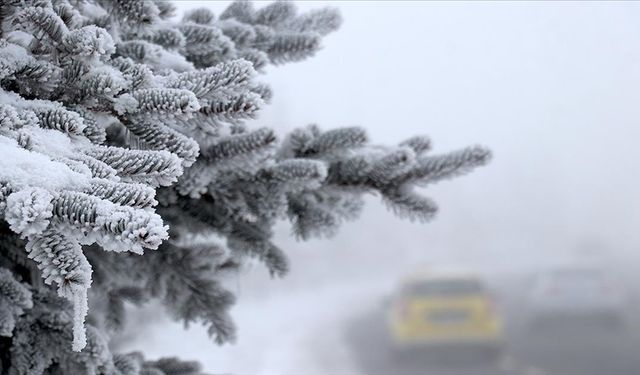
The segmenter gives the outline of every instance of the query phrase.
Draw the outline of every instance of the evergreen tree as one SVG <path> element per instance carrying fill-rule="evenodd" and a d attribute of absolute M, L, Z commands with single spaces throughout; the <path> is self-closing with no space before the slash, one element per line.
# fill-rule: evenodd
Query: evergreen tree
<path fill-rule="evenodd" d="M 333 8 L 299 14 L 292 3 L 278 1 L 255 10 L 247 1 L 236 1 L 217 17 L 205 8 L 189 12 L 179 21 L 174 20 L 175 7 L 163 0 L 3 0 L 0 4 L 0 260 L 0 369 L 2 374 L 199 374 L 199 364 L 170 358 L 149 362 L 139 353 L 119 354 L 109 352 L 108 339 L 125 324 L 125 303 L 141 304 L 158 299 L 177 321 L 203 323 L 218 344 L 234 339 L 235 329 L 227 313 L 235 298 L 219 281 L 252 258 L 260 259 L 274 276 L 283 276 L 288 269 L 285 253 L 272 242 L 274 223 L 287 218 L 300 239 L 334 234 L 342 222 L 358 217 L 365 193 L 377 194 L 400 216 L 423 221 L 433 218 L 437 206 L 413 189 L 464 173 L 487 162 L 491 154 L 480 146 L 440 155 L 429 155 L 430 139 L 419 135 L 394 146 L 371 145 L 364 130 L 356 127 L 324 130 L 315 125 L 297 129 L 279 141 L 272 129 L 246 126 L 270 100 L 272 92 L 256 75 L 268 64 L 281 64 L 305 59 L 318 51 L 322 37 L 338 28 L 342 19 Z"/>

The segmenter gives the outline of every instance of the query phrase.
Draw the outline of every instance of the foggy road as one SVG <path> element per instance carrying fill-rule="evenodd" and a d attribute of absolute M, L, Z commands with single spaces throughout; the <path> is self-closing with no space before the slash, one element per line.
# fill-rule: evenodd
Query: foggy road
<path fill-rule="evenodd" d="M 517 325 L 510 326 L 507 333 L 507 351 L 502 359 L 493 364 L 459 359 L 443 361 L 437 358 L 413 358 L 399 360 L 391 355 L 391 351 L 386 339 L 385 318 L 382 309 L 371 311 L 354 318 L 345 335 L 355 361 L 364 375 L 541 375 L 640 375 L 640 357 L 636 354 L 640 343 L 635 323 L 620 332 L 603 334 L 599 332 L 561 332 L 553 335 L 536 333 Z"/>
<path fill-rule="evenodd" d="M 355 361 L 360 367 L 362 373 L 368 375 L 499 375 L 532 375 L 536 373 L 526 374 L 513 368 L 515 364 L 508 360 L 493 364 L 485 364 L 474 361 L 466 363 L 452 363 L 442 362 L 434 363 L 426 358 L 409 358 L 402 360 L 393 357 L 386 338 L 384 314 L 380 311 L 372 311 L 355 318 L 348 326 L 346 334 L 346 339 L 352 351 L 352 355 Z"/>
<path fill-rule="evenodd" d="M 638 337 L 630 332 L 621 331 L 616 333 L 577 332 L 549 334 L 544 337 L 530 337 L 526 333 L 514 334 L 511 338 L 511 351 L 513 356 L 528 363 L 536 365 L 545 370 L 545 374 L 572 375 L 635 375 L 640 374 L 640 359 L 637 354 L 638 342 Z"/>
<path fill-rule="evenodd" d="M 559 327 L 555 330 L 540 331 L 528 326 L 523 318 L 526 314 L 527 305 L 523 295 L 519 290 L 527 289 L 512 282 L 507 282 L 506 285 L 515 285 L 501 291 L 501 309 L 506 322 L 506 335 L 510 354 L 520 362 L 543 369 L 545 374 L 552 375 L 635 375 L 640 374 L 640 357 L 637 352 L 640 347 L 640 312 L 629 303 L 624 324 L 618 327 L 600 327 L 587 324 L 570 327 Z"/>

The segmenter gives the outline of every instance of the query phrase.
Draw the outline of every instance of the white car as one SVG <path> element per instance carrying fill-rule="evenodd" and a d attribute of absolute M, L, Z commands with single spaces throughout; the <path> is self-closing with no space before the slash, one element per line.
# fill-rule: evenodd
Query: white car
<path fill-rule="evenodd" d="M 624 294 L 604 271 L 593 267 L 573 267 L 559 267 L 539 274 L 534 281 L 531 288 L 527 309 L 530 326 L 534 329 L 561 329 L 569 327 L 578 327 L 582 329 L 599 328 L 614 329 L 624 327 L 627 308 Z"/>

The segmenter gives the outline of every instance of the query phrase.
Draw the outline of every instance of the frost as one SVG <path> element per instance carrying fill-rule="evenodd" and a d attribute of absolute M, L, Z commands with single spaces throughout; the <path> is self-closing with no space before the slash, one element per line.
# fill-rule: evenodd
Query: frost
<path fill-rule="evenodd" d="M 49 224 L 52 213 L 52 203 L 53 196 L 47 191 L 41 188 L 28 188 L 11 194 L 7 197 L 5 218 L 9 224 L 11 229 L 25 237 L 29 237 L 43 232 Z"/>
<path fill-rule="evenodd" d="M 95 224 L 96 228 L 92 234 L 96 234 L 95 239 L 105 250 L 118 251 L 123 251 L 127 250 L 135 253 L 142 254 L 143 248 L 157 249 L 163 240 L 168 239 L 168 226 L 164 226 L 161 218 L 157 215 L 144 210 L 133 209 L 125 206 L 120 206 L 104 201 L 100 201 L 95 208 L 96 220 Z M 102 233 L 98 233 L 98 230 L 106 230 L 109 234 Z"/>
<path fill-rule="evenodd" d="M 23 121 L 22 120 L 15 108 L 9 105 L 5 104 L 0 104 L 0 129 L 5 130 L 5 131 L 9 129 L 14 129 L 21 126 Z"/>
<path fill-rule="evenodd" d="M 11 337 L 18 317 L 23 314 L 25 310 L 33 308 L 32 294 L 27 287 L 27 286 L 17 281 L 9 270 L 0 266 L 0 336 Z"/>
<path fill-rule="evenodd" d="M 14 73 L 26 65 L 30 58 L 25 49 L 22 47 L 12 43 L 8 43 L 0 40 L 0 78 L 8 76 Z"/>
<path fill-rule="evenodd" d="M 137 100 L 130 94 L 123 94 L 118 97 L 113 101 L 114 109 L 119 115 L 123 115 L 129 113 L 133 113 L 137 111 L 139 104 Z"/>
<path fill-rule="evenodd" d="M 103 29 L 93 25 L 89 25 L 82 28 L 70 31 L 69 33 L 64 36 L 62 42 L 67 52 L 74 55 L 90 57 L 96 57 L 104 55 L 110 55 L 115 52 L 115 45 L 110 35 Z"/>
<path fill-rule="evenodd" d="M 73 335 L 72 350 L 78 352 L 85 348 L 87 344 L 86 330 L 84 324 L 85 318 L 88 312 L 88 302 L 87 289 L 83 289 L 59 294 L 62 296 L 71 299 L 74 308 L 73 323 Z"/>
<path fill-rule="evenodd" d="M 73 339 L 72 350 L 79 351 L 86 346 L 86 334 L 84 324 L 84 320 L 88 312 L 87 291 L 91 283 L 92 269 L 78 244 L 68 240 L 59 233 L 59 229 L 51 229 L 39 236 L 32 238 L 27 244 L 26 249 L 30 258 L 36 262 L 46 284 L 56 283 L 58 287 L 58 295 L 71 301 L 73 308 Z"/>

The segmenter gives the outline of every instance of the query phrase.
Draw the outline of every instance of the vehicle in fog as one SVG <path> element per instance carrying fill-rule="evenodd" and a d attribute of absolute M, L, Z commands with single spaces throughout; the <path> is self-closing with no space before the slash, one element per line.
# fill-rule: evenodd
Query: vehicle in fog
<path fill-rule="evenodd" d="M 503 348 L 502 322 L 484 282 L 480 277 L 472 273 L 463 271 L 435 271 L 431 270 L 412 275 L 402 282 L 391 301 L 388 313 L 388 331 L 393 353 L 399 355 L 410 353 L 417 354 L 459 355 L 465 353 L 485 359 L 493 360 L 498 358 Z"/>
<path fill-rule="evenodd" d="M 625 300 L 622 290 L 617 288 L 611 276 L 597 267 L 572 265 L 574 266 L 555 267 L 539 274 L 534 278 L 528 303 L 529 325 L 533 330 L 582 329 L 588 329 L 613 330 L 623 328 L 626 320 L 625 315 L 626 311 Z"/>

